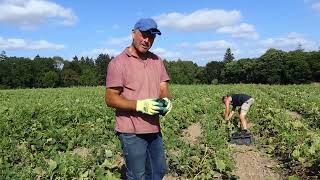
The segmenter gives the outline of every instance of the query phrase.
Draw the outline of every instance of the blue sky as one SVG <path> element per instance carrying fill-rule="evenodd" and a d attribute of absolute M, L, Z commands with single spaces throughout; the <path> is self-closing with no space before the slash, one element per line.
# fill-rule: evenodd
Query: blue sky
<path fill-rule="evenodd" d="M 199 65 L 205 65 L 208 61 L 222 60 L 226 49 L 230 47 L 236 59 L 259 57 L 269 48 L 275 48 L 287 51 L 294 50 L 300 43 L 306 51 L 319 50 L 320 46 L 320 0 L 270 0 L 266 1 L 240 0 L 229 1 L 195 0 L 184 1 L 180 0 L 172 1 L 111 1 L 93 0 L 89 1 L 67 0 L 0 0 L 0 51 L 4 50 L 8 56 L 19 56 L 32 58 L 38 54 L 45 57 L 60 56 L 66 59 L 72 59 L 73 55 L 82 56 L 87 56 L 95 58 L 99 53 L 105 53 L 115 56 L 131 43 L 131 30 L 137 20 L 146 17 L 151 17 L 155 19 L 163 35 L 157 37 L 151 50 L 165 59 L 170 60 L 180 59 L 193 61 Z"/>

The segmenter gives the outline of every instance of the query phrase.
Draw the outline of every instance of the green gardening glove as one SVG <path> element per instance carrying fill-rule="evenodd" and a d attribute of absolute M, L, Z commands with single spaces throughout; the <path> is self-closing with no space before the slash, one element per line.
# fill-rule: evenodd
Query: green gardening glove
<path fill-rule="evenodd" d="M 163 110 L 163 114 L 166 115 L 170 112 L 172 108 L 172 104 L 170 100 L 171 99 L 165 98 L 162 99 L 165 100 L 166 104 L 166 106 Z"/>
<path fill-rule="evenodd" d="M 156 99 L 147 99 L 143 100 L 137 100 L 136 109 L 136 111 L 144 113 L 150 115 L 154 115 L 159 113 L 160 107 L 159 108 L 160 104 L 159 102 L 156 102 Z"/>

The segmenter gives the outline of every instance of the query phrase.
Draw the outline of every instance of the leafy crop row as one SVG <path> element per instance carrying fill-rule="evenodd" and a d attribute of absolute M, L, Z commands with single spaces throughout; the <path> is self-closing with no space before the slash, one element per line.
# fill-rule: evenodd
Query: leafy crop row
<path fill-rule="evenodd" d="M 304 178 L 319 177 L 320 151 L 319 113 L 320 101 L 319 85 L 279 86 L 255 85 L 243 85 L 171 85 L 170 89 L 173 96 L 173 108 L 169 115 L 161 118 L 161 123 L 167 157 L 169 172 L 172 176 L 200 179 L 211 179 L 215 177 L 232 178 L 235 164 L 232 158 L 233 148 L 228 144 L 229 132 L 223 119 L 224 106 L 221 101 L 221 96 L 230 93 L 246 93 L 253 96 L 256 100 L 247 116 L 254 126 L 251 130 L 257 139 L 256 144 L 272 155 L 281 159 L 283 163 L 283 167 L 288 170 L 288 175 L 297 174 Z M 105 87 L 84 87 L 80 88 L 0 90 L 0 179 L 35 179 L 39 178 L 52 179 L 70 179 L 74 178 L 85 179 L 120 179 L 123 175 L 123 165 L 120 144 L 114 132 L 114 110 L 105 106 L 104 99 Z M 195 122 L 201 124 L 202 133 L 195 143 L 188 142 L 183 136 L 186 129 Z M 302 119 L 294 119 L 287 111 L 296 111 L 302 115 Z"/>

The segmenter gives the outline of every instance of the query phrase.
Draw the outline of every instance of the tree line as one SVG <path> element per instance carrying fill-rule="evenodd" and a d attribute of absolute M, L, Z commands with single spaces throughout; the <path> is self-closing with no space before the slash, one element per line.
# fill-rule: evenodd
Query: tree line
<path fill-rule="evenodd" d="M 95 59 L 84 57 L 78 58 L 77 56 L 73 57 L 72 61 L 65 60 L 59 56 L 51 57 L 41 57 L 38 55 L 32 60 L 28 58 L 20 57 L 8 57 L 2 54 L 0 57 L 0 88 L 35 88 L 58 87 L 85 86 L 105 85 L 106 67 L 113 57 L 106 54 L 101 54 Z"/>
<path fill-rule="evenodd" d="M 320 82 L 320 51 L 305 52 L 302 48 L 287 52 L 276 49 L 269 49 L 261 56 L 257 58 L 246 58 L 235 60 L 230 48 L 228 48 L 222 60 L 218 61 L 210 61 L 204 66 L 199 66 L 192 61 L 178 59 L 174 61 L 163 60 L 171 79 L 171 83 L 178 84 L 212 84 L 235 83 L 250 83 L 273 84 L 297 84 L 315 82 Z M 79 58 L 76 56 L 71 60 L 65 60 L 59 56 L 51 57 L 41 57 L 38 55 L 33 59 L 21 57 L 7 57 L 3 50 L 0 55 L 0 88 L 35 88 L 58 87 L 85 86 L 90 86 L 105 85 L 105 79 L 108 63 L 114 58 L 106 54 L 101 54 L 95 59 L 84 57 Z"/>

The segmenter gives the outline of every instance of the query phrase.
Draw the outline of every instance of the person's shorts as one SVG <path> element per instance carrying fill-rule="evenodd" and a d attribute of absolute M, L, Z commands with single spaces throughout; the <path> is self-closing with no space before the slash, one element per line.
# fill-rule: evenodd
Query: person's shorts
<path fill-rule="evenodd" d="M 249 110 L 249 109 L 254 102 L 254 100 L 255 99 L 251 98 L 249 99 L 245 102 L 242 104 L 240 113 L 246 115 Z"/>

